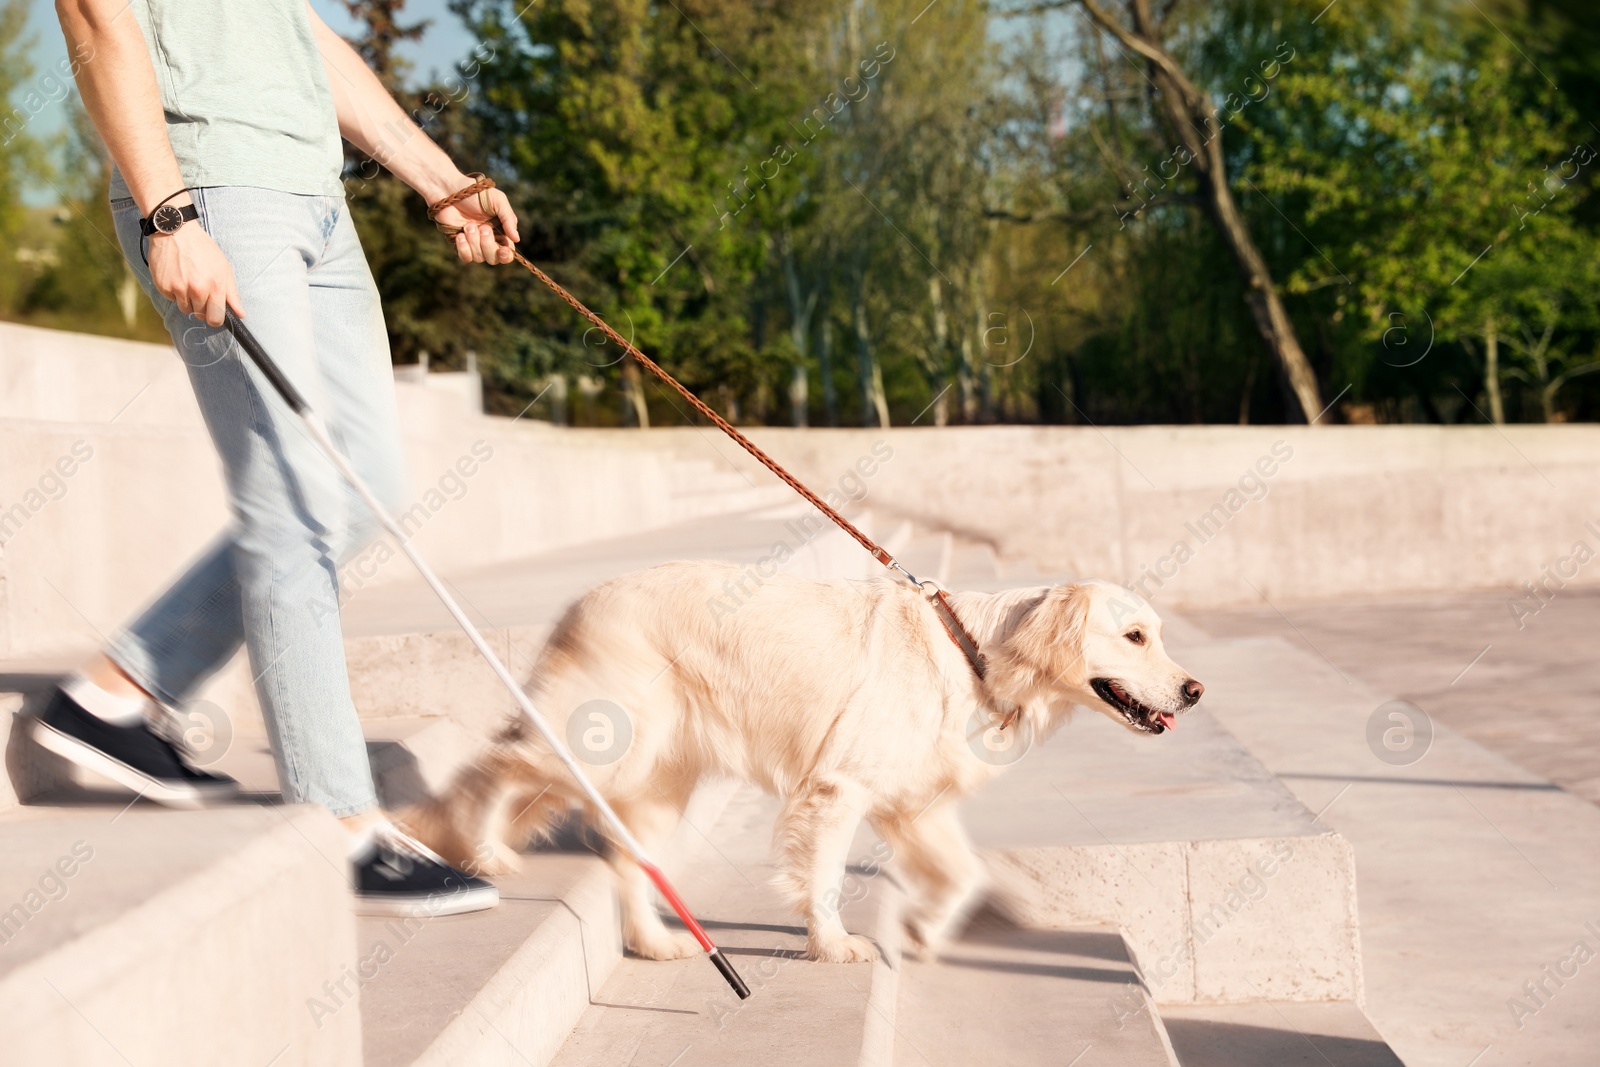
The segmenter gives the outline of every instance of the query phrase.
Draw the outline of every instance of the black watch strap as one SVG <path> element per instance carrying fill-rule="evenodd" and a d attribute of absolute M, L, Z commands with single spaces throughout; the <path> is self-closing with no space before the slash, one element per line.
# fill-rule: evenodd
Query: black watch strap
<path fill-rule="evenodd" d="M 198 207 L 193 203 L 180 207 L 173 207 L 163 203 L 153 210 L 149 217 L 139 219 L 140 231 L 143 236 L 148 237 L 161 233 L 172 233 L 184 224 L 198 219 Z"/>

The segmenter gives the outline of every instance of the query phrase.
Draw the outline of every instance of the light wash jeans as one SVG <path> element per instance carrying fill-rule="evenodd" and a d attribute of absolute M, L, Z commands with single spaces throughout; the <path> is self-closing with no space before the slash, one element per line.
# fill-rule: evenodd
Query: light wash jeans
<path fill-rule="evenodd" d="M 338 568 L 380 533 L 374 518 L 226 331 L 185 315 L 154 290 L 140 252 L 139 213 L 132 199 L 118 199 L 111 206 L 122 251 L 173 337 L 221 461 L 235 524 L 108 646 L 106 653 L 140 685 L 169 705 L 180 704 L 245 644 L 286 801 L 319 803 L 341 817 L 377 804 L 361 727 L 350 695 L 338 606 Z M 232 186 L 194 190 L 199 220 L 232 263 L 248 326 L 328 426 L 334 440 L 387 507 L 398 508 L 404 483 L 388 343 L 379 298 L 344 199 Z"/>

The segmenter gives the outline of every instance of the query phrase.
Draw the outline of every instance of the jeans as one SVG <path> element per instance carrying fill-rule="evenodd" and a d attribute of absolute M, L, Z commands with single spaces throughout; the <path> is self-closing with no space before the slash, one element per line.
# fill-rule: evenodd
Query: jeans
<path fill-rule="evenodd" d="M 350 694 L 338 608 L 339 567 L 380 534 L 376 519 L 306 434 L 304 428 L 223 328 L 210 328 L 155 291 L 140 252 L 139 211 L 132 199 L 117 199 L 111 207 L 122 251 L 165 323 L 186 368 L 204 420 L 221 459 L 234 525 L 112 642 L 105 652 L 139 685 L 168 706 L 180 704 L 245 645 L 286 801 L 322 804 L 337 816 L 356 814 L 377 804 L 360 722 Z M 193 190 L 199 221 L 232 263 L 248 325 L 328 427 L 331 437 L 387 508 L 399 507 L 404 486 L 389 348 L 378 295 L 344 199 L 232 186 Z"/>

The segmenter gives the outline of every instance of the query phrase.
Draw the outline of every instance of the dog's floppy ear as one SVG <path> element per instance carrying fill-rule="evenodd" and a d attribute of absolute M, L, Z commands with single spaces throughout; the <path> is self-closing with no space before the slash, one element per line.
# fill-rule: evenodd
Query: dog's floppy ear
<path fill-rule="evenodd" d="M 990 689 L 995 695 L 1018 704 L 1025 704 L 1066 687 L 1080 687 L 1086 683 L 1083 652 L 1090 597 L 1089 589 L 1079 583 L 1050 588 L 1036 605 L 1026 613 L 990 656 Z"/>

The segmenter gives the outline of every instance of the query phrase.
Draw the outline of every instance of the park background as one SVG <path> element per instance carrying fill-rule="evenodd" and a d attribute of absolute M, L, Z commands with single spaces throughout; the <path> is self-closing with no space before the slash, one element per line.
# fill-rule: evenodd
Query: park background
<path fill-rule="evenodd" d="M 316 8 L 355 43 L 431 136 L 506 188 L 523 217 L 524 249 L 731 420 L 746 425 L 1559 422 L 1600 415 L 1596 143 L 1600 141 L 1600 30 L 1583 0 L 1170 2 L 1114 5 L 1055 0 L 717 3 L 713 0 L 317 1 Z M 395 362 L 480 370 L 490 411 L 589 426 L 680 424 L 688 416 L 521 272 L 463 269 L 423 217 L 423 203 L 372 160 L 351 156 L 345 186 L 386 305 Z M 71 65 L 48 3 L 4 0 L 0 29 L 0 318 L 159 342 L 165 335 L 110 239 L 106 161 L 70 84 Z"/>

